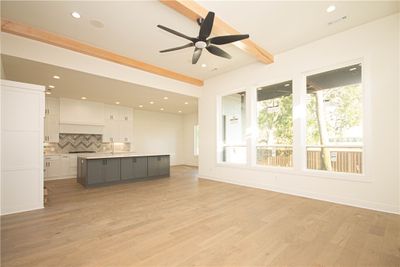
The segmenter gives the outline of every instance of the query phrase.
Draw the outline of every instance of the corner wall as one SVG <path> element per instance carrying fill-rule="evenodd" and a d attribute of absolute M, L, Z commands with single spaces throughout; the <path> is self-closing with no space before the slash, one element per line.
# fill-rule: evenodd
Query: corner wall
<path fill-rule="evenodd" d="M 275 56 L 275 63 L 268 65 L 257 63 L 225 74 L 206 81 L 199 103 L 199 122 L 201 126 L 199 169 L 199 177 L 319 199 L 355 206 L 396 213 L 400 212 L 399 151 L 400 119 L 399 100 L 399 13 L 328 37 Z M 301 95 L 301 91 L 305 90 L 304 73 L 346 63 L 361 58 L 365 69 L 364 88 L 367 97 L 364 121 L 366 125 L 364 148 L 366 156 L 366 176 L 356 177 L 343 176 L 339 177 L 307 172 L 298 164 L 292 170 L 272 169 L 262 169 L 249 166 L 237 166 L 217 164 L 216 158 L 217 142 L 216 144 L 217 95 L 230 94 L 232 90 L 252 87 L 261 83 L 277 82 L 293 78 L 294 86 L 294 94 Z M 297 159 L 302 158 L 301 148 L 306 142 L 295 132 L 294 148 Z M 295 117 L 302 116 L 300 106 L 295 106 Z M 297 130 L 301 128 L 301 120 L 295 119 L 294 123 Z"/>

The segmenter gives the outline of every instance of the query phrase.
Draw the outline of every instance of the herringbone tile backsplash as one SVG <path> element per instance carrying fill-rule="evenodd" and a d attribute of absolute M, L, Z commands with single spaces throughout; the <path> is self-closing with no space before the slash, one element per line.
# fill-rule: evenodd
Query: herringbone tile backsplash
<path fill-rule="evenodd" d="M 108 152 L 112 150 L 112 145 L 108 143 L 102 143 L 102 135 L 90 134 L 59 134 L 59 143 L 55 143 L 49 144 L 45 147 L 45 153 L 67 153 L 75 151 L 87 151 L 104 152 Z M 130 151 L 130 143 L 124 144 L 115 144 L 115 150 L 122 151 Z"/>
<path fill-rule="evenodd" d="M 102 143 L 102 135 L 76 134 L 60 134 L 59 137 L 59 141 L 58 145 L 61 150 L 66 152 L 66 151 L 70 152 L 71 151 L 98 151 L 101 149 Z"/>

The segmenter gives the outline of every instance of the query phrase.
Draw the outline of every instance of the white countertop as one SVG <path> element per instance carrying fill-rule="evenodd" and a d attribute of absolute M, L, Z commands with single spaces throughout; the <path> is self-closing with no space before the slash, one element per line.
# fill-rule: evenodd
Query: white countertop
<path fill-rule="evenodd" d="M 115 158 L 134 157 L 156 156 L 163 156 L 167 155 L 170 156 L 167 154 L 145 154 L 131 153 L 127 152 L 129 153 L 113 153 L 115 154 L 109 153 L 93 153 L 83 154 L 79 154 L 78 157 L 86 159 L 100 159 Z"/>

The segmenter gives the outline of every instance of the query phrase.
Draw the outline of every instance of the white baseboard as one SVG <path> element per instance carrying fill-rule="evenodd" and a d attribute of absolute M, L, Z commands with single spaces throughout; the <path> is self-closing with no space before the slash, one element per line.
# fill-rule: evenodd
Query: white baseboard
<path fill-rule="evenodd" d="M 324 195 L 314 192 L 309 192 L 288 188 L 283 188 L 270 185 L 263 184 L 251 183 L 247 181 L 240 181 L 228 179 L 217 178 L 199 174 L 198 177 L 200 179 L 204 179 L 234 184 L 249 187 L 261 189 L 292 195 L 304 197 L 344 205 L 373 210 L 378 211 L 396 214 L 400 214 L 399 207 L 390 205 L 362 200 L 346 198 L 338 196 L 330 196 Z"/>
<path fill-rule="evenodd" d="M 58 180 L 67 179 L 78 178 L 75 176 L 68 176 L 64 177 L 54 177 L 45 179 L 44 181 Z"/>
<path fill-rule="evenodd" d="M 44 207 L 43 203 L 42 205 L 29 207 L 14 207 L 11 209 L 5 210 L 1 210 L 1 216 L 5 215 L 9 215 L 12 214 L 25 212 L 30 211 L 41 209 L 45 208 Z"/>

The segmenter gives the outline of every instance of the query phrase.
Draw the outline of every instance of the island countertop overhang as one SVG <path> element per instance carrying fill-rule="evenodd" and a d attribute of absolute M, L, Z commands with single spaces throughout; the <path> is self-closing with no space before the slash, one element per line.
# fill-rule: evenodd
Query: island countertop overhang
<path fill-rule="evenodd" d="M 95 153 L 97 154 L 79 155 L 78 158 L 90 160 L 91 159 L 103 159 L 118 158 L 137 157 L 148 157 L 167 156 L 171 156 L 168 154 L 149 154 L 129 153 L 118 153 L 114 154 L 100 153 Z"/>

